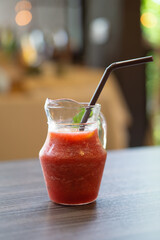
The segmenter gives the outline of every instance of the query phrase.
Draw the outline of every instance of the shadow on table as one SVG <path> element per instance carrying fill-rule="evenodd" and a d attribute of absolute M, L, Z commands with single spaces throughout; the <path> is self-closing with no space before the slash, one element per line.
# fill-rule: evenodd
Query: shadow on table
<path fill-rule="evenodd" d="M 65 236 L 65 239 L 72 239 L 76 236 L 81 236 L 86 233 L 89 229 L 95 228 L 95 225 L 97 217 L 97 203 L 95 202 L 87 205 L 79 206 L 63 206 L 49 202 L 44 202 L 46 203 L 40 206 L 41 210 L 37 212 L 39 216 L 38 219 L 37 225 L 34 230 L 34 234 L 36 238 L 39 236 L 47 238 L 52 239 L 54 232 L 54 237 L 60 239 L 57 237 L 63 236 L 61 235 Z M 39 230 L 37 232 L 37 227 L 38 227 Z M 78 234 L 81 233 L 80 235 Z"/>
<path fill-rule="evenodd" d="M 85 224 L 88 222 L 92 221 L 96 218 L 97 214 L 96 207 L 96 202 L 91 203 L 91 204 L 75 206 L 64 206 L 52 203 L 53 202 L 49 202 L 48 205 L 48 214 L 49 220 L 54 222 L 56 219 L 56 224 L 62 224 L 72 225 L 72 226 L 77 224 L 78 225 L 81 223 Z"/>

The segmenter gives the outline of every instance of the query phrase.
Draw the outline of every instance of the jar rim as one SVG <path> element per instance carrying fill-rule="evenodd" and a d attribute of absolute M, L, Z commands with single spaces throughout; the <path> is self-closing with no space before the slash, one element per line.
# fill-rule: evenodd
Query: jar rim
<path fill-rule="evenodd" d="M 53 100 L 49 98 L 47 98 L 45 102 L 45 109 L 48 108 L 48 109 L 53 108 L 60 108 L 71 109 L 78 108 L 77 104 L 76 106 L 72 105 L 74 106 L 66 106 L 60 105 L 60 101 L 61 103 L 64 99 L 64 101 L 72 102 L 76 104 L 76 103 L 79 104 L 79 107 L 85 107 L 86 109 L 89 108 L 101 108 L 101 104 L 97 103 L 94 105 L 89 105 L 89 103 L 87 102 L 78 102 L 74 100 L 65 98 L 61 99 L 57 99 Z"/>

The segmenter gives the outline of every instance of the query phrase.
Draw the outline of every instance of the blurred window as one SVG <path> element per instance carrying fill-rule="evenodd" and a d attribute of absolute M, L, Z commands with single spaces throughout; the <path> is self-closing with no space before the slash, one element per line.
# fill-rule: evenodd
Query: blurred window
<path fill-rule="evenodd" d="M 151 50 L 147 53 L 153 55 L 154 61 L 152 64 L 148 64 L 146 67 L 146 82 L 147 104 L 147 111 L 150 119 L 152 119 L 153 135 L 153 139 L 155 144 L 160 144 L 160 0 L 142 0 L 141 3 L 141 16 L 140 20 L 141 24 L 142 34 L 147 47 Z"/>

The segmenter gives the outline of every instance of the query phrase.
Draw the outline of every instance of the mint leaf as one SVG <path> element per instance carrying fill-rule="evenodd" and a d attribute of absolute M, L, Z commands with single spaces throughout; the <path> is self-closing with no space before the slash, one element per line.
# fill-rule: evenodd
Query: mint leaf
<path fill-rule="evenodd" d="M 73 123 L 81 123 L 82 118 L 85 112 L 85 108 L 84 107 L 80 109 L 80 112 L 73 117 Z M 93 111 L 91 110 L 89 117 L 92 117 L 93 115 Z"/>
<path fill-rule="evenodd" d="M 85 108 L 81 108 L 80 112 L 73 117 L 73 123 L 80 123 L 83 116 L 85 112 Z"/>

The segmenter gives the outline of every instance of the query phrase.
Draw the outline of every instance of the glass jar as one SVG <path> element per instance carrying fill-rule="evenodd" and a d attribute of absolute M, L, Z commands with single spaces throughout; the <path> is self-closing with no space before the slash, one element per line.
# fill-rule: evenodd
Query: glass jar
<path fill-rule="evenodd" d="M 86 204 L 95 201 L 98 195 L 99 190 L 105 164 L 107 153 L 105 149 L 106 145 L 106 123 L 104 118 L 100 111 L 100 105 L 98 104 L 90 107 L 90 115 L 87 122 L 83 124 L 80 121 L 84 113 L 88 107 L 88 103 L 78 103 L 72 100 L 65 99 L 53 100 L 47 99 L 45 105 L 45 109 L 48 120 L 48 132 L 46 140 L 39 154 L 40 161 L 49 197 L 53 202 L 66 205 L 75 205 Z"/>

